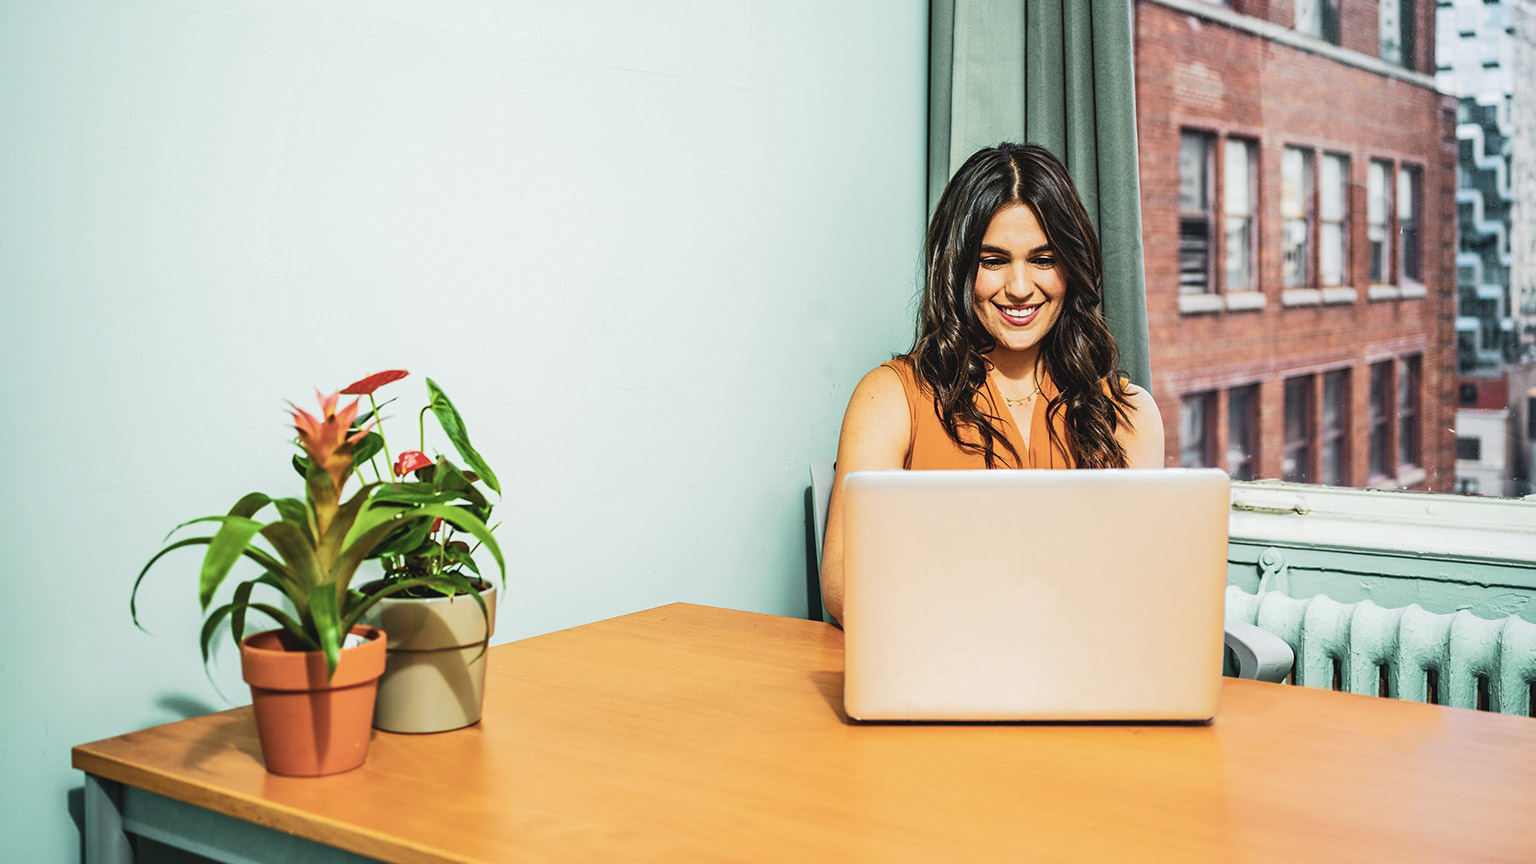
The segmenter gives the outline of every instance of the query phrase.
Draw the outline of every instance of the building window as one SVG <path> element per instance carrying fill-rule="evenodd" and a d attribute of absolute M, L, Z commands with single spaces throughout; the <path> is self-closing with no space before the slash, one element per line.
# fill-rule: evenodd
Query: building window
<path fill-rule="evenodd" d="M 1297 0 L 1296 9 L 1295 28 L 1299 31 L 1323 39 L 1336 45 L 1340 43 L 1339 10 L 1339 0 Z"/>
<path fill-rule="evenodd" d="M 1285 436 L 1282 466 L 1283 480 L 1305 483 L 1312 481 L 1312 449 L 1311 445 L 1312 421 L 1312 375 L 1286 379 L 1284 394 L 1284 428 Z"/>
<path fill-rule="evenodd" d="M 1229 138 L 1225 142 L 1223 174 L 1223 205 L 1225 238 L 1225 290 L 1230 291 L 1254 291 L 1257 193 L 1255 171 L 1256 144 L 1243 139 Z"/>
<path fill-rule="evenodd" d="M 1212 136 L 1204 133 L 1186 131 L 1181 134 L 1179 155 L 1180 199 L 1180 293 L 1207 293 L 1213 291 L 1213 239 L 1214 217 L 1212 210 L 1213 160 L 1214 149 Z"/>
<path fill-rule="evenodd" d="M 1391 189 L 1389 182 L 1391 171 L 1390 163 L 1378 160 L 1370 160 L 1367 181 L 1367 205 L 1368 235 L 1370 243 L 1370 281 L 1374 284 L 1387 284 L 1391 278 L 1389 266 L 1391 248 L 1389 228 Z"/>
<path fill-rule="evenodd" d="M 1456 441 L 1456 458 L 1460 460 L 1481 461 L 1481 438 L 1457 436 Z"/>
<path fill-rule="evenodd" d="M 1339 486 L 1348 485 L 1348 434 L 1349 370 L 1337 370 L 1324 374 L 1323 379 L 1323 397 L 1321 435 L 1321 479 L 1322 484 Z"/>
<path fill-rule="evenodd" d="M 1389 475 L 1388 461 L 1389 427 L 1392 367 L 1391 361 L 1372 364 L 1370 368 L 1369 417 L 1369 471 L 1373 478 L 1385 477 Z"/>
<path fill-rule="evenodd" d="M 1314 202 L 1312 152 L 1293 147 L 1285 147 L 1282 156 L 1281 210 L 1283 223 L 1283 283 L 1285 287 L 1300 287 L 1310 284 L 1310 235 Z"/>
<path fill-rule="evenodd" d="M 1401 359 L 1398 372 L 1397 412 L 1398 422 L 1398 461 L 1400 466 L 1415 466 L 1420 464 L 1420 413 L 1421 355 L 1415 355 Z"/>
<path fill-rule="evenodd" d="M 1346 263 L 1348 259 L 1348 195 L 1349 173 L 1348 158 L 1337 154 L 1324 154 L 1321 165 L 1319 265 L 1322 286 L 1338 286 L 1346 283 Z"/>
<path fill-rule="evenodd" d="M 1421 189 L 1421 169 L 1403 165 L 1398 175 L 1397 213 L 1399 226 L 1400 274 L 1403 281 L 1422 282 L 1421 258 L 1422 254 L 1420 214 L 1422 204 Z"/>
<path fill-rule="evenodd" d="M 1215 418 L 1216 414 L 1215 391 L 1191 394 L 1182 397 L 1180 405 L 1180 431 L 1181 463 L 1182 467 L 1215 467 Z"/>
<path fill-rule="evenodd" d="M 1416 3 L 1412 0 L 1379 0 L 1379 56 L 1387 62 L 1409 69 L 1414 68 L 1415 31 Z"/>
<path fill-rule="evenodd" d="M 1234 480 L 1254 480 L 1257 476 L 1258 432 L 1259 428 L 1258 405 L 1258 384 L 1228 390 L 1227 412 L 1228 420 L 1228 439 L 1226 455 L 1226 469 Z"/>

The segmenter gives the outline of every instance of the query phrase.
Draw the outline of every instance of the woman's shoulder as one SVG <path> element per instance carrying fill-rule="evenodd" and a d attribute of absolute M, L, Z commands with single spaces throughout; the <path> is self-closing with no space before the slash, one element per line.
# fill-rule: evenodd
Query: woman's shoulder
<path fill-rule="evenodd" d="M 1163 460 L 1164 441 L 1163 424 L 1160 412 L 1150 392 L 1121 376 L 1119 380 L 1126 404 L 1128 424 L 1117 430 L 1116 436 L 1125 448 L 1129 467 L 1161 467 Z"/>

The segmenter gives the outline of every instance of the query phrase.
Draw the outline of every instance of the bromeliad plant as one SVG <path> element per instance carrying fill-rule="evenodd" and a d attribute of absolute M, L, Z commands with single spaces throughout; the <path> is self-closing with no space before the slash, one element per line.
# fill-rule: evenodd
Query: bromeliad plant
<path fill-rule="evenodd" d="M 199 601 L 205 615 L 200 640 L 205 664 L 213 634 L 227 617 L 235 642 L 242 640 L 249 611 L 258 611 L 278 623 L 300 649 L 324 652 L 329 674 L 334 674 L 345 636 L 381 598 L 419 586 L 459 588 L 460 582 L 438 573 L 395 579 L 384 588 L 367 595 L 350 587 L 363 561 L 379 556 L 440 521 L 475 538 L 489 550 L 505 578 L 504 558 L 489 529 L 474 508 L 449 504 L 467 497 L 452 481 L 422 483 L 369 482 L 343 502 L 341 489 L 355 472 L 359 451 L 383 446 L 374 443 L 377 409 L 359 421 L 357 400 L 338 410 L 338 394 L 320 397 L 320 417 L 293 406 L 292 417 L 304 457 L 297 457 L 305 485 L 304 499 L 274 498 L 258 492 L 243 496 L 226 515 L 197 518 L 174 528 L 172 534 L 192 524 L 215 523 L 219 526 L 211 535 L 180 539 L 159 551 L 142 569 L 133 586 L 129 609 L 137 625 L 136 594 L 150 568 L 169 552 L 190 546 L 207 546 L 199 579 Z M 242 557 L 256 563 L 264 572 L 237 585 L 231 601 L 209 610 L 216 592 Z M 258 585 L 274 589 L 292 606 L 293 612 L 252 598 Z M 254 517 L 270 506 L 277 519 L 265 522 Z M 443 410 L 454 418 L 457 413 L 442 395 Z M 435 411 L 440 391 L 429 381 Z M 352 391 L 372 379 L 364 379 L 346 390 Z"/>

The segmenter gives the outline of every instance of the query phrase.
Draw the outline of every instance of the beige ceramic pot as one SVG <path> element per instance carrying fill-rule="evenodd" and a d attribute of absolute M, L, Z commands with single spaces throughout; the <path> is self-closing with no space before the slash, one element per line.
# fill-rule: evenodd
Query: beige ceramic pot
<path fill-rule="evenodd" d="M 387 632 L 386 669 L 380 679 L 373 722 L 374 727 L 391 732 L 428 733 L 461 728 L 479 722 L 483 700 L 488 641 L 494 630 L 497 591 L 492 586 L 481 593 L 489 613 L 489 622 L 473 596 L 426 598 L 384 598 L 370 612 L 370 622 Z"/>

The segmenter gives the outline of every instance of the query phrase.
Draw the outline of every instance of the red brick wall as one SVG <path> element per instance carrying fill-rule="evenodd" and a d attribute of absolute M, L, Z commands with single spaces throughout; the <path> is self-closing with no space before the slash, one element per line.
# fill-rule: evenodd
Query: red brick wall
<path fill-rule="evenodd" d="M 1422 354 L 1421 462 L 1432 490 L 1454 489 L 1455 340 L 1454 107 L 1433 90 L 1377 74 L 1141 0 L 1136 4 L 1137 100 L 1148 310 L 1155 397 L 1163 410 L 1170 465 L 1179 459 L 1179 399 L 1182 394 L 1260 382 L 1260 476 L 1280 477 L 1283 451 L 1283 379 L 1292 375 L 1342 368 L 1351 369 L 1348 479 L 1352 486 L 1370 483 L 1367 448 L 1370 363 L 1411 354 Z M 1178 291 L 1178 144 L 1181 127 L 1252 138 L 1259 142 L 1258 288 L 1266 298 L 1262 310 L 1181 314 Z M 1282 149 L 1286 144 L 1350 156 L 1350 228 L 1346 283 L 1355 287 L 1359 298 L 1352 304 L 1286 308 L 1283 304 L 1280 202 Z M 1373 157 L 1423 168 L 1423 298 L 1367 300 L 1369 257 L 1365 218 L 1367 165 Z M 1376 56 L 1376 6 L 1345 2 L 1345 42 L 1358 41 L 1368 17 L 1370 39 L 1361 52 Z M 1225 392 L 1218 399 L 1217 453 L 1226 451 Z M 1288 0 L 1274 0 L 1269 13 L 1295 15 Z M 1321 377 L 1314 382 L 1315 417 L 1320 417 Z M 1420 0 L 1421 13 L 1434 5 Z"/>

